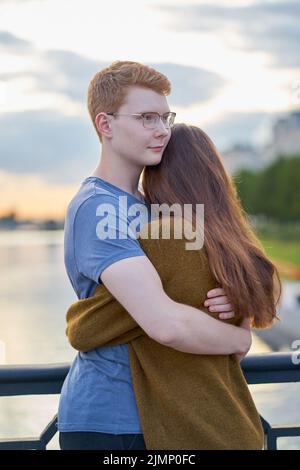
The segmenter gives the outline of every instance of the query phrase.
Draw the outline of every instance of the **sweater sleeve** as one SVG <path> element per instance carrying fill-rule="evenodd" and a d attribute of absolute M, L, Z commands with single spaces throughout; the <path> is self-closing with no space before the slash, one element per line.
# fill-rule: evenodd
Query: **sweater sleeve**
<path fill-rule="evenodd" d="M 85 299 L 81 299 L 73 303 L 69 308 L 66 315 L 67 323 L 66 333 L 69 341 L 73 348 L 79 351 L 86 352 L 101 346 L 110 346 L 128 343 L 138 337 L 146 334 L 144 330 L 139 326 L 133 318 L 127 311 L 111 294 L 102 283 L 97 287 L 93 296 Z"/>

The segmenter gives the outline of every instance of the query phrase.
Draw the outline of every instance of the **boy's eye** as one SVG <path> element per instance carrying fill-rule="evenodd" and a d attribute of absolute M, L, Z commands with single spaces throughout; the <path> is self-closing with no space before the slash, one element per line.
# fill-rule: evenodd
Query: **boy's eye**
<path fill-rule="evenodd" d="M 144 114 L 144 118 L 147 120 L 152 120 L 154 116 L 151 114 Z"/>

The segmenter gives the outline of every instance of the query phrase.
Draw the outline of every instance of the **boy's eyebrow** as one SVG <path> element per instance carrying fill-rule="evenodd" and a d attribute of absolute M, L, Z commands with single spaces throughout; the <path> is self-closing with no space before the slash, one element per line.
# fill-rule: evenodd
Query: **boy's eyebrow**
<path fill-rule="evenodd" d="M 158 112 L 159 111 L 152 111 L 146 110 L 148 111 L 140 111 L 135 114 L 139 114 L 152 113 L 154 112 L 158 113 Z M 160 113 L 158 114 L 165 114 L 170 112 L 172 111 L 168 110 L 162 113 Z"/>

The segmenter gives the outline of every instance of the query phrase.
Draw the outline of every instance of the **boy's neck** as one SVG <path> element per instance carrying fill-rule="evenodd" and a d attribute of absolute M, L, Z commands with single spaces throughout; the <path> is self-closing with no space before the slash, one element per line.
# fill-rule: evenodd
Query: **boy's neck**
<path fill-rule="evenodd" d="M 102 179 L 139 198 L 143 195 L 139 187 L 139 181 L 142 169 L 124 167 L 120 168 L 120 165 L 117 169 L 112 163 L 108 164 L 108 163 L 105 159 L 101 158 L 100 162 L 92 174 L 92 176 L 96 176 Z"/>

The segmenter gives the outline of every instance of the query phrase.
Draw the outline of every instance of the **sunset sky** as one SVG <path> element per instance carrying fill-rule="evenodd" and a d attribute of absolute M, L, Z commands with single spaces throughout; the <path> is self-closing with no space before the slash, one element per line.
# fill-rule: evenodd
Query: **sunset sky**
<path fill-rule="evenodd" d="M 100 147 L 86 108 L 86 92 L 89 80 L 96 72 L 115 60 L 131 60 L 143 62 L 167 74 L 173 85 L 172 94 L 169 98 L 170 108 L 177 112 L 177 120 L 195 124 L 204 129 L 214 141 L 221 152 L 235 143 L 247 142 L 260 145 L 269 139 L 271 124 L 278 116 L 295 108 L 293 89 L 300 80 L 300 1 L 260 1 L 126 0 L 0 0 L 0 214 L 14 209 L 22 217 L 63 217 L 67 204 L 83 179 L 93 171 L 99 159 Z"/>

